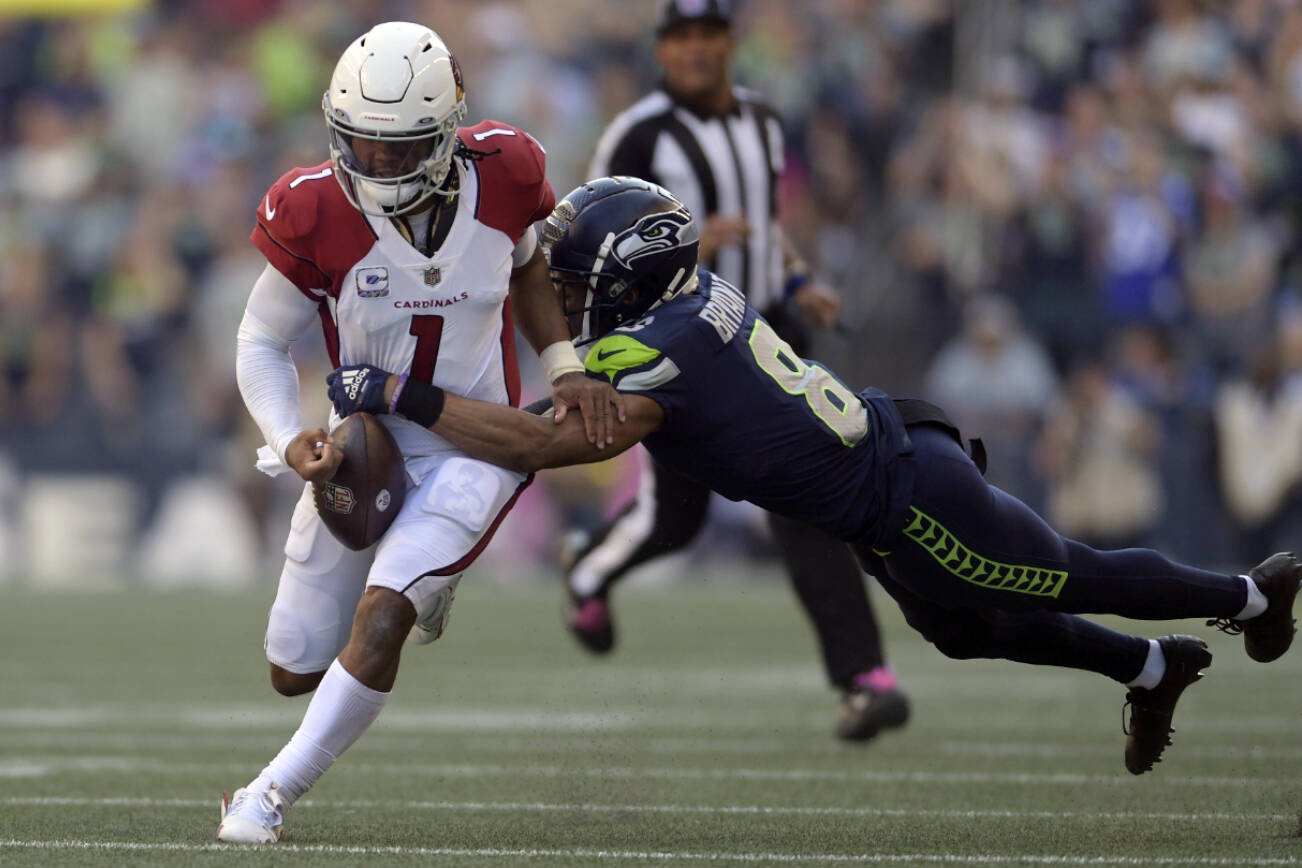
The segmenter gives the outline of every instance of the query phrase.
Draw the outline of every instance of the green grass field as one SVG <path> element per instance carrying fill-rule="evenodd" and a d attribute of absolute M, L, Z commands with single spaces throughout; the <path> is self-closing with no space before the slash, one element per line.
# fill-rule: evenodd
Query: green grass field
<path fill-rule="evenodd" d="M 511 866 L 735 865 L 1302 865 L 1302 838 L 1293 837 L 1302 805 L 1302 648 L 1272 666 L 1251 663 L 1237 640 L 1195 623 L 1132 626 L 1150 636 L 1178 629 L 1207 637 L 1217 657 L 1206 679 L 1186 693 L 1176 718 L 1177 740 L 1155 772 L 1134 779 L 1122 768 L 1121 688 L 1096 675 L 994 662 L 947 661 L 909 630 L 884 595 L 878 594 L 892 660 L 915 704 L 912 723 L 868 746 L 841 746 L 829 735 L 837 697 L 824 685 L 811 633 L 787 588 L 777 581 L 626 590 L 617 603 L 622 643 L 610 660 L 584 655 L 560 629 L 555 584 L 515 590 L 477 584 L 472 574 L 461 587 L 449 633 L 435 645 L 409 648 L 394 696 L 377 724 L 289 814 L 284 842 L 269 849 L 234 848 L 214 843 L 219 794 L 246 783 L 293 732 L 307 699 L 281 699 L 268 687 L 260 640 L 271 590 L 234 596 L 146 593 L 83 597 L 0 592 L 0 866 L 422 865 Z"/>

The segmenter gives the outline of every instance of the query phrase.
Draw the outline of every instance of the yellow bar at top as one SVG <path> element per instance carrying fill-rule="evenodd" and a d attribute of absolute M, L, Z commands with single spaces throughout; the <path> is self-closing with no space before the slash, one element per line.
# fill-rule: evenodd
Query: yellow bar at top
<path fill-rule="evenodd" d="M 14 17 L 18 16 L 33 17 L 118 13 L 139 9 L 148 5 L 148 0 L 0 0 L 0 17 Z"/>

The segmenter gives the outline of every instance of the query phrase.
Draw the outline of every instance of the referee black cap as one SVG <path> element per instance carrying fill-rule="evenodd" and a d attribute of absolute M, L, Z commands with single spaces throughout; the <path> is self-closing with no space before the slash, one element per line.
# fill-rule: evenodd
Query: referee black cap
<path fill-rule="evenodd" d="M 708 20 L 718 22 L 730 27 L 732 15 L 732 3 L 728 0 L 665 0 L 661 7 L 656 30 L 657 37 L 661 37 L 669 30 L 680 23 L 696 20 Z"/>

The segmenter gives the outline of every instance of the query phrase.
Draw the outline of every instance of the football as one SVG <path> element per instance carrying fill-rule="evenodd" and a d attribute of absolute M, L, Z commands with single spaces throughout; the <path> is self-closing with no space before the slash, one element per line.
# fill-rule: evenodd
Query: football
<path fill-rule="evenodd" d="M 315 506 L 325 525 L 339 541 L 352 550 L 361 550 L 373 545 L 387 530 L 404 502 L 406 487 L 406 473 L 401 454 L 393 437 L 384 425 L 370 413 L 358 412 L 344 419 L 330 434 L 330 443 L 343 453 L 343 461 L 330 481 L 312 483 Z"/>

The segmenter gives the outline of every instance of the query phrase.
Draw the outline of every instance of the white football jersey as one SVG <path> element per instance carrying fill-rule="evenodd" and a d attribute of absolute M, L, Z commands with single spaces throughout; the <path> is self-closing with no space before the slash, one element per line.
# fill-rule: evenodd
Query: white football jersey
<path fill-rule="evenodd" d="M 534 222 L 547 216 L 554 204 L 554 194 L 545 176 L 545 156 L 536 141 L 515 127 L 492 121 L 459 130 L 461 141 L 484 156 L 453 162 L 462 182 L 449 235 L 430 258 L 411 245 L 389 218 L 364 215 L 350 204 L 336 181 L 330 163 L 291 171 L 276 182 L 260 204 L 252 240 L 272 265 L 317 304 L 332 365 L 369 364 L 438 386 L 452 393 L 490 402 L 518 404 L 519 380 L 508 294 L 515 246 Z M 400 417 L 382 416 L 408 459 L 451 449 L 441 437 Z"/>

